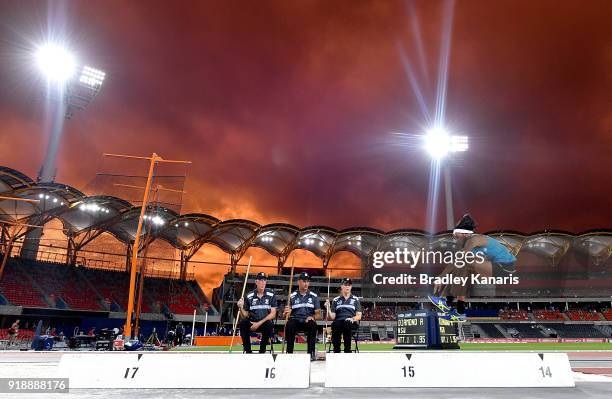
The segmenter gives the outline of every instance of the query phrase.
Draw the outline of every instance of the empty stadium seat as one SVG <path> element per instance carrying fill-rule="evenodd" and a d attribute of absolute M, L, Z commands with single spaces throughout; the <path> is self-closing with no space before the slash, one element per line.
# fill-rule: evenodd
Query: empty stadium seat
<path fill-rule="evenodd" d="M 607 338 L 604 334 L 591 325 L 585 324 L 564 324 L 560 323 L 558 324 L 545 324 L 544 326 L 553 330 L 557 332 L 559 338 Z"/>
<path fill-rule="evenodd" d="M 488 338 L 504 338 L 504 337 L 503 333 L 496 328 L 494 324 L 488 323 L 477 323 L 476 325 L 486 334 Z"/>
<path fill-rule="evenodd" d="M 199 301 L 194 295 L 192 290 L 188 286 L 188 282 L 178 280 L 174 280 L 152 277 L 145 279 L 144 289 L 145 294 L 155 298 L 155 300 L 166 305 L 171 312 L 175 314 L 193 314 L 194 309 L 199 309 Z"/>
<path fill-rule="evenodd" d="M 499 311 L 499 315 L 500 319 L 507 320 L 529 320 L 528 312 L 526 310 L 522 310 L 504 309 L 506 310 L 501 310 Z"/>
<path fill-rule="evenodd" d="M 599 315 L 598 313 L 593 311 L 575 310 L 571 310 L 565 313 L 567 314 L 569 319 L 573 321 L 597 321 L 601 320 Z"/>
<path fill-rule="evenodd" d="M 42 293 L 32 286 L 19 268 L 18 262 L 14 259 L 9 259 L 5 268 L 0 284 L 0 293 L 8 300 L 10 304 L 19 306 L 45 308 L 49 306 L 44 299 Z"/>
<path fill-rule="evenodd" d="M 542 332 L 538 325 L 533 324 L 513 323 L 507 323 L 502 325 L 507 329 L 513 329 L 517 331 L 519 335 L 518 339 L 519 338 L 545 338 L 545 336 Z"/>
<path fill-rule="evenodd" d="M 95 269 L 81 268 L 82 273 L 96 288 L 105 302 L 115 302 L 119 307 L 121 311 L 125 311 L 127 307 L 129 286 L 129 275 L 124 272 L 103 270 Z M 144 308 L 142 312 L 147 312 Z"/>
<path fill-rule="evenodd" d="M 62 299 L 71 309 L 86 310 L 103 310 L 99 297 L 87 281 L 79 275 L 74 267 L 64 265 L 45 262 L 26 260 L 19 260 L 22 266 L 22 270 L 30 275 L 38 285 L 47 295 Z"/>
<path fill-rule="evenodd" d="M 45 301 L 45 295 L 53 303 L 53 307 L 95 311 L 108 310 L 109 305 L 119 307 L 118 311 L 125 311 L 127 307 L 129 286 L 129 275 L 125 272 L 68 266 L 49 262 L 12 258 L 8 262 L 0 284 L 0 293 L 12 305 L 47 308 L 51 306 Z M 195 308 L 201 313 L 202 305 L 209 306 L 208 300 L 195 281 L 184 281 L 162 278 L 146 277 L 144 287 L 144 296 L 141 309 L 143 313 L 160 312 L 165 305 L 170 312 L 178 314 L 192 314 Z M 26 275 L 30 277 L 43 292 L 33 287 Z"/>
<path fill-rule="evenodd" d="M 534 309 L 533 314 L 537 321 L 538 320 L 548 320 L 552 321 L 561 320 L 565 320 L 565 318 L 561 312 L 557 310 L 535 310 Z"/>

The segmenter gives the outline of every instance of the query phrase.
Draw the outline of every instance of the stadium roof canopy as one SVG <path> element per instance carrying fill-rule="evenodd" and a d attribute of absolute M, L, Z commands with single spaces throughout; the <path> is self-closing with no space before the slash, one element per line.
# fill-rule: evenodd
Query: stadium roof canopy
<path fill-rule="evenodd" d="M 253 247 L 261 248 L 279 259 L 279 263 L 284 263 L 291 250 L 300 249 L 308 251 L 321 259 L 324 265 L 338 252 L 350 252 L 362 259 L 368 259 L 375 250 L 392 250 L 405 248 L 412 251 L 424 249 L 454 250 L 457 244 L 449 232 L 443 232 L 430 236 L 426 231 L 405 229 L 386 232 L 366 227 L 356 227 L 339 231 L 328 226 L 313 226 L 302 228 L 293 225 L 281 223 L 262 225 L 249 220 L 237 219 L 222 221 L 210 215 L 195 213 L 180 215 L 169 209 L 150 205 L 145 211 L 144 246 L 159 239 L 186 253 L 187 258 L 191 257 L 205 244 L 213 244 L 231 255 L 233 262 L 237 262 L 247 249 Z M 26 175 L 13 169 L 0 166 L 0 221 L 3 231 L 16 224 L 43 225 L 56 217 L 62 222 L 65 234 L 75 241 L 77 249 L 104 233 L 109 233 L 118 240 L 129 245 L 134 241 L 141 207 L 120 198 L 103 195 L 87 196 L 76 189 L 64 184 L 54 183 L 37 183 Z M 583 253 L 604 263 L 612 256 L 612 232 L 608 230 L 586 232 L 578 235 L 556 231 L 534 233 L 529 235 L 512 231 L 496 231 L 488 233 L 507 247 L 515 254 L 522 250 L 546 258 L 557 259 L 563 256 L 571 246 L 575 246 Z M 26 199 L 30 201 L 18 201 L 12 198 Z"/>
<path fill-rule="evenodd" d="M 32 179 L 18 171 L 7 167 L 0 166 L 0 192 L 14 191 L 19 189 L 31 187 L 35 183 Z"/>
<path fill-rule="evenodd" d="M 85 198 L 84 194 L 78 190 L 66 185 L 55 183 L 37 183 L 22 173 L 6 167 L 0 167 L 0 192 L 3 196 L 0 200 L 0 220 L 9 223 L 24 223 L 42 225 L 62 212 Z"/>
<path fill-rule="evenodd" d="M 133 207 L 130 203 L 122 199 L 110 196 L 91 196 L 93 197 L 82 198 L 80 202 L 74 206 L 66 207 L 61 214 L 60 218 L 63 223 L 65 228 L 73 234 L 78 234 L 84 231 L 94 229 L 103 228 L 103 226 L 110 226 L 118 220 L 118 216 L 124 213 Z"/>

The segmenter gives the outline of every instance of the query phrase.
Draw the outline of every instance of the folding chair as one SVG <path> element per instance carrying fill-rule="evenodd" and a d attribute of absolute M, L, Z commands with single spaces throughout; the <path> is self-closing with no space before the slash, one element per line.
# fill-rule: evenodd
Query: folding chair
<path fill-rule="evenodd" d="M 354 346 L 351 347 L 351 352 L 354 353 L 359 353 L 359 349 L 358 344 L 359 335 L 360 321 L 358 321 L 357 324 L 357 328 L 351 331 L 351 340 L 354 341 Z M 327 343 L 327 353 L 331 353 L 333 350 L 333 344 L 331 338 L 331 327 L 330 325 Z"/>

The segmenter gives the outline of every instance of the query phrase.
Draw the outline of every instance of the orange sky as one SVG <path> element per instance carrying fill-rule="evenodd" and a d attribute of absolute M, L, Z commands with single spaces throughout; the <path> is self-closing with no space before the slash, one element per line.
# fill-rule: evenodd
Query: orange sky
<path fill-rule="evenodd" d="M 259 223 L 286 222 L 299 226 L 326 225 L 339 229 L 360 225 L 389 230 L 406 227 L 425 229 L 429 162 L 423 151 L 394 145 L 390 131 L 421 132 L 425 122 L 399 55 L 403 49 L 422 88 L 427 105 L 433 111 L 444 1 L 178 1 L 85 1 L 55 2 L 6 0 L 0 3 L 0 163 L 35 177 L 46 149 L 45 104 L 37 71 L 32 68 L 30 53 L 47 32 L 63 30 L 80 59 L 107 71 L 107 79 L 98 99 L 66 124 L 58 161 L 57 180 L 81 188 L 87 187 L 101 167 L 101 153 L 112 152 L 147 155 L 155 151 L 167 158 L 191 160 L 182 212 L 205 212 L 221 219 L 246 217 Z M 456 213 L 472 212 L 483 230 L 510 229 L 528 232 L 555 228 L 577 232 L 610 225 L 612 219 L 610 157 L 612 150 L 612 8 L 609 1 L 471 1 L 457 2 L 454 10 L 446 118 L 448 126 L 471 137 L 471 150 L 452 168 Z M 443 229 L 443 211 L 435 228 Z"/>

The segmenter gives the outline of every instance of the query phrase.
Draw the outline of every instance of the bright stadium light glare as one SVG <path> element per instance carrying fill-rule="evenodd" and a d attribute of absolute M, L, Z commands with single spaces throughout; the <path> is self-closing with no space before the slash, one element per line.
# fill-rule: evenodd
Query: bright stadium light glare
<path fill-rule="evenodd" d="M 469 148 L 468 136 L 451 136 L 451 152 L 464 152 L 468 150 Z"/>
<path fill-rule="evenodd" d="M 103 71 L 88 66 L 84 66 L 82 70 L 81 75 L 79 79 L 79 82 L 89 87 L 93 88 L 97 88 L 101 87 L 106 75 Z"/>
<path fill-rule="evenodd" d="M 157 215 L 153 216 L 154 217 L 149 216 L 149 218 L 153 223 L 154 224 L 158 226 L 161 226 L 165 224 L 164 219 Z"/>
<path fill-rule="evenodd" d="M 425 144 L 425 148 L 432 158 L 439 160 L 443 158 L 452 152 L 463 152 L 468 150 L 469 146 L 467 136 L 451 136 L 445 128 L 441 127 L 434 127 L 428 131 L 424 137 Z"/>
<path fill-rule="evenodd" d="M 436 202 L 437 194 L 436 192 L 440 182 L 440 175 L 441 165 L 443 165 L 444 175 L 444 184 L 447 224 L 448 229 L 452 229 L 454 224 L 454 216 L 452 196 L 452 188 L 450 168 L 451 162 L 441 162 L 446 157 L 455 152 L 466 152 L 469 148 L 469 138 L 466 136 L 458 136 L 452 135 L 445 129 L 443 125 L 436 125 L 427 131 L 423 137 L 424 143 L 424 148 L 430 155 L 432 159 L 432 176 L 430 184 L 430 205 L 428 205 L 428 225 L 433 225 L 435 218 L 435 206 L 431 205 Z"/>
<path fill-rule="evenodd" d="M 446 156 L 449 152 L 450 136 L 444 128 L 438 127 L 439 128 L 434 128 L 428 131 L 425 137 L 425 148 L 430 155 L 435 159 L 440 159 Z"/>
<path fill-rule="evenodd" d="M 38 49 L 36 53 L 36 60 L 39 67 L 48 80 L 58 83 L 63 83 L 72 77 L 76 68 L 76 62 L 74 57 L 67 49 L 55 44 L 46 44 Z"/>

